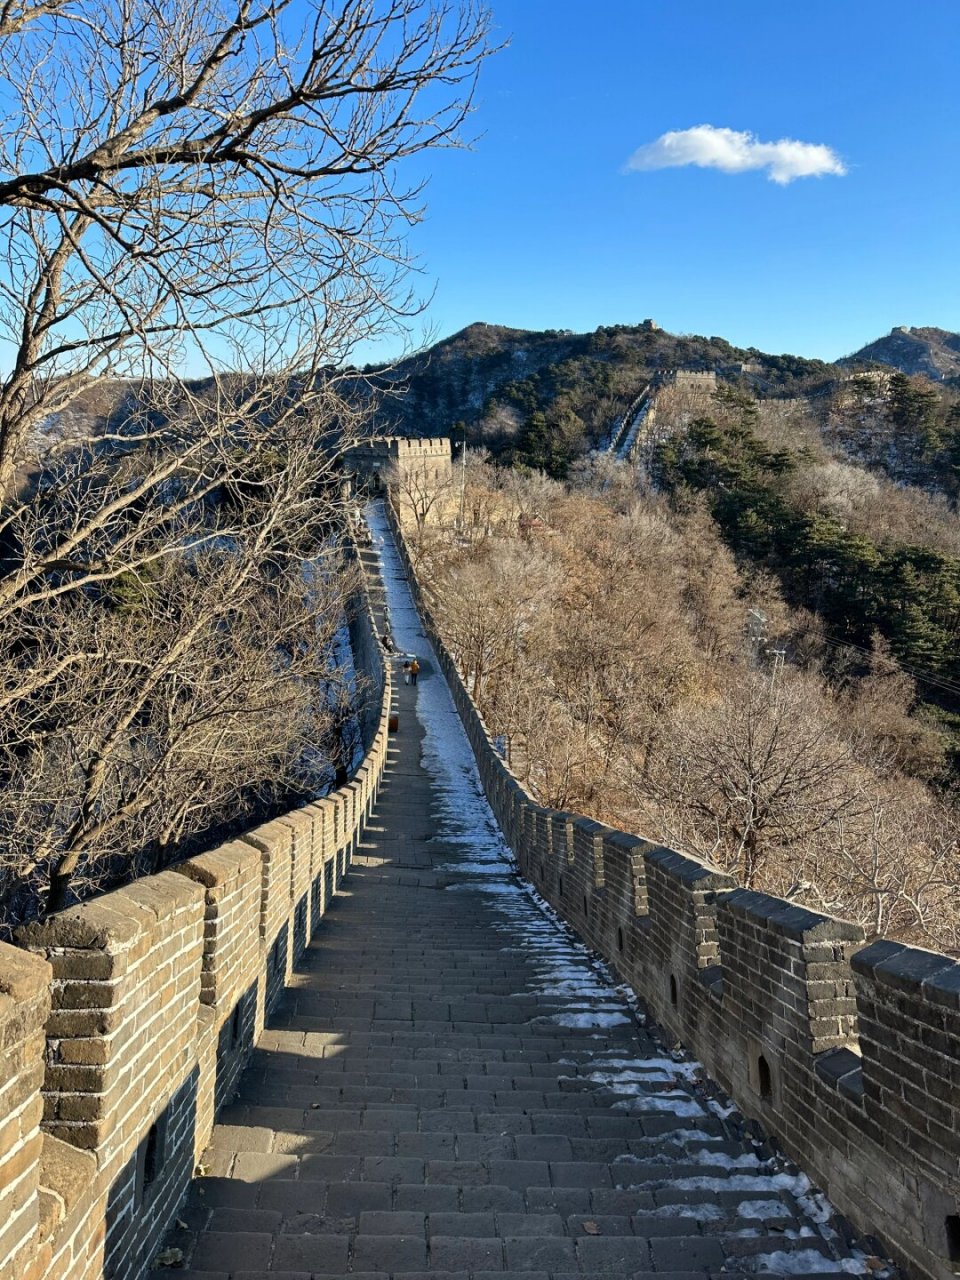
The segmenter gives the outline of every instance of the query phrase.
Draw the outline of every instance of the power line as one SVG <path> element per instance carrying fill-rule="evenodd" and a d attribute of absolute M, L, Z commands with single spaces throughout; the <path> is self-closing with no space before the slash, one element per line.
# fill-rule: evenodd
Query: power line
<path fill-rule="evenodd" d="M 910 667 L 898 662 L 900 670 L 922 683 L 960 696 L 960 684 L 920 668 Z M 813 627 L 807 629 L 833 647 L 851 649 L 871 657 L 874 651 L 851 641 L 839 639 Z"/>

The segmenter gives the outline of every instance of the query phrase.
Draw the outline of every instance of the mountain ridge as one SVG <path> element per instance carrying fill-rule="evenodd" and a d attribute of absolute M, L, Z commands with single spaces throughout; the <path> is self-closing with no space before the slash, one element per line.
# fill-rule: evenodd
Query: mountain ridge
<path fill-rule="evenodd" d="M 864 361 L 888 365 L 906 374 L 926 376 L 932 380 L 945 382 L 960 381 L 960 334 L 933 326 L 912 327 L 896 325 L 888 334 L 867 344 L 851 355 L 836 362 L 842 366 Z"/>

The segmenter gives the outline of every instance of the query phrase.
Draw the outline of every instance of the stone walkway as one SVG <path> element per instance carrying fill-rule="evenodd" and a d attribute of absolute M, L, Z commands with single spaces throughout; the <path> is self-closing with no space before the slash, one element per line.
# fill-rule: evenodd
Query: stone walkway
<path fill-rule="evenodd" d="M 475 865 L 461 841 L 439 839 L 452 799 L 421 765 L 422 736 L 413 703 L 439 675 L 421 649 L 421 689 L 398 686 L 400 724 L 375 817 L 355 865 L 246 1070 L 238 1099 L 224 1113 L 171 1243 L 184 1251 L 190 1280 L 326 1277 L 496 1277 L 673 1276 L 862 1271 L 862 1255 L 836 1253 L 839 1239 L 805 1212 L 823 1207 L 814 1196 L 797 1203 L 805 1183 L 765 1160 L 768 1154 L 695 1080 L 695 1066 L 668 1054 L 577 942 L 518 885 L 506 863 Z"/>

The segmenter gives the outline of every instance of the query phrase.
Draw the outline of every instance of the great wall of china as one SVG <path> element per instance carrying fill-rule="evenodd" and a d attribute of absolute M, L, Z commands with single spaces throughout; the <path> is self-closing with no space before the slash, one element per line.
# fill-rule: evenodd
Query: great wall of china
<path fill-rule="evenodd" d="M 374 701 L 364 759 L 349 784 L 218 849 L 21 930 L 15 946 L 0 946 L 0 1280 L 136 1280 L 145 1274 L 184 1195 L 221 1103 L 228 1099 L 272 1009 L 342 880 L 375 801 L 387 757 L 391 683 L 380 658 L 373 618 L 366 602 L 358 609 L 354 638 L 359 663 L 374 672 Z M 941 1280 L 960 1272 L 960 964 L 945 956 L 887 941 L 867 944 L 859 927 L 743 889 L 702 861 L 572 814 L 547 810 L 528 795 L 500 758 L 429 612 L 397 529 L 412 589 L 474 752 L 485 791 L 521 874 L 638 995 L 656 1019 L 700 1061 L 746 1115 L 755 1118 L 861 1230 L 876 1234 L 912 1274 Z M 449 442 L 384 442 L 362 465 L 389 460 L 442 472 Z"/>
<path fill-rule="evenodd" d="M 0 945 L 0 1280 L 133 1280 L 146 1274 L 185 1195 L 220 1106 L 229 1098 L 272 1009 L 342 882 L 377 795 L 386 759 L 391 688 L 366 598 L 354 602 L 350 639 L 369 681 L 364 758 L 350 781 L 322 799 L 251 830 L 243 837 L 18 931 L 17 946 Z"/>

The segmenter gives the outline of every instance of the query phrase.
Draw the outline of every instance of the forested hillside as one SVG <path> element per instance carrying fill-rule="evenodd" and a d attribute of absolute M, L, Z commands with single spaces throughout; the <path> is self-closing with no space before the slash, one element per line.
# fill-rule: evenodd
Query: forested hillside
<path fill-rule="evenodd" d="M 486 340 L 485 372 L 464 415 L 477 447 L 468 459 L 463 499 L 422 510 L 413 535 L 453 652 L 511 763 L 546 804 L 580 811 L 702 854 L 756 887 L 862 920 L 870 932 L 960 948 L 958 765 L 960 752 L 960 396 L 951 385 L 876 367 L 847 368 L 735 350 L 718 339 L 676 338 L 651 328 L 600 331 L 592 335 L 499 336 L 475 327 L 454 339 L 444 357 L 455 388 L 468 367 L 471 342 Z M 656 410 L 642 423 L 630 461 L 616 459 L 608 447 L 618 422 L 645 386 Z M 677 367 L 717 373 L 717 385 L 669 377 Z M 440 405 L 444 365 L 419 374 Z"/>
<path fill-rule="evenodd" d="M 867 648 L 875 632 L 882 636 L 899 662 L 920 675 L 930 696 L 960 694 L 960 522 L 944 501 L 836 459 L 816 437 L 811 419 L 785 430 L 750 397 L 734 390 L 721 390 L 712 411 L 658 446 L 653 467 L 654 482 L 681 507 L 699 494 L 729 547 L 740 559 L 775 572 L 790 603 L 816 612 L 830 640 Z"/>
<path fill-rule="evenodd" d="M 870 933 L 960 948 L 960 824 L 947 786 L 943 737 L 929 720 L 915 715 L 917 687 L 875 635 L 867 652 L 840 663 L 811 612 L 791 608 L 770 573 L 734 554 L 704 501 L 638 492 L 627 464 L 579 467 L 569 484 L 472 459 L 467 469 L 463 521 L 458 529 L 457 502 L 438 507 L 409 531 L 446 640 L 510 766 L 545 805 L 583 813 L 706 857 L 747 885 L 861 921 Z"/>
<path fill-rule="evenodd" d="M 366 431 L 461 435 L 491 468 L 463 492 L 473 562 L 460 578 L 438 561 L 450 622 L 487 597 L 469 575 L 492 574 L 502 618 L 482 621 L 493 645 L 468 669 L 484 707 L 551 801 L 652 830 L 740 867 L 746 879 L 786 893 L 782 875 L 807 876 L 792 861 L 751 853 L 720 834 L 716 812 L 689 790 L 689 760 L 666 727 L 702 703 L 699 714 L 737 717 L 763 693 L 775 653 L 784 695 L 822 710 L 833 734 L 845 716 L 861 735 L 853 745 L 884 785 L 847 780 L 867 802 L 843 819 L 847 835 L 882 809 L 876 841 L 910 830 L 927 842 L 916 856 L 936 880 L 950 858 L 960 743 L 960 392 L 949 385 L 876 367 L 847 367 L 735 348 L 720 337 L 673 336 L 646 322 L 579 334 L 472 326 L 393 371 L 318 368 L 283 385 L 235 378 L 197 383 L 99 382 L 37 426 L 35 450 L 68 448 L 79 437 L 108 441 L 122 464 L 116 470 L 99 448 L 84 456 L 84 488 L 69 499 L 62 518 L 75 525 L 139 472 L 142 439 L 181 450 L 180 470 L 208 444 L 189 435 L 182 407 L 189 402 L 191 421 L 233 414 L 226 442 L 248 441 L 245 457 L 231 445 L 176 485 L 159 463 L 158 481 L 176 519 L 177 539 L 210 539 L 210 562 L 236 555 L 243 525 L 271 489 L 273 535 L 288 560 L 297 500 L 324 506 L 325 492 L 309 442 L 283 434 L 305 396 L 325 406 L 317 436 L 332 441 L 361 410 L 374 410 Z M 243 769 L 225 771 L 219 791 L 201 769 L 187 789 L 190 822 L 159 831 L 140 761 L 117 791 L 117 818 L 93 811 L 70 827 L 60 810 L 36 819 L 51 768 L 64 795 L 89 786 L 82 771 L 68 784 L 65 760 L 46 754 L 36 778 L 23 774 L 16 810 L 0 817 L 25 856 L 19 823 L 57 836 L 28 855 L 47 883 L 58 860 L 77 845 L 81 870 L 103 851 L 98 876 L 113 876 L 113 836 L 155 864 L 209 832 L 227 810 L 248 812 L 247 795 L 263 805 L 266 785 L 247 758 L 262 763 L 285 798 L 303 762 L 302 710 L 294 706 L 291 733 L 270 752 L 248 735 L 234 746 Z M 95 607 L 117 625 L 115 638 L 95 650 L 101 665 L 132 649 L 150 653 L 211 606 L 214 621 L 230 582 L 216 571 L 205 586 L 211 600 L 161 619 L 155 601 L 174 590 L 152 565 L 163 549 L 136 545 L 132 572 L 110 570 Z M 32 525 L 37 473 L 26 467 L 21 507 L 0 549 L 5 566 L 36 560 L 54 525 Z M 932 879 L 895 928 L 949 946 L 952 935 L 928 932 L 944 902 Z M 642 391 L 654 399 L 631 463 L 616 461 L 609 445 Z M 524 649 L 535 635 L 544 670 L 496 653 L 505 634 Z M 801 805 L 777 838 L 787 851 L 811 836 Z M 812 901 L 863 914 L 868 908 L 819 883 Z M 274 598 L 277 552 L 259 553 L 266 574 L 259 599 Z M 64 685 L 86 725 L 86 686 L 67 670 Z M 717 389 L 670 380 L 676 369 L 716 374 Z M 57 620 L 45 633 L 72 644 L 58 593 Z M 316 737 L 306 755 L 330 759 L 337 747 Z M 314 551 L 331 524 L 327 515 L 297 531 L 315 530 Z M 192 584 L 203 562 L 196 554 L 179 564 Z M 427 546 L 428 505 L 412 502 Z M 185 790 L 159 751 L 167 788 Z M 612 658 L 598 658 L 614 634 L 621 643 Z M 516 508 L 507 525 L 501 516 L 506 491 Z M 870 899 L 891 929 L 889 902 Z M 102 680 L 90 678 L 90 698 L 99 705 Z M 558 735 L 568 743 L 563 760 L 555 756 Z M 194 741 L 181 726 L 174 746 Z M 267 632 L 250 631 L 254 651 Z M 21 893 L 14 875 L 5 892 Z"/>
<path fill-rule="evenodd" d="M 537 333 L 477 323 L 390 371 L 367 369 L 366 376 L 384 394 L 378 418 L 381 429 L 405 434 L 458 435 L 465 427 L 469 443 L 483 446 L 499 459 L 543 469 L 560 479 L 572 461 L 605 441 L 612 423 L 658 372 L 679 367 L 704 370 L 722 369 L 726 377 L 780 397 L 827 384 L 832 366 L 798 357 L 766 355 L 755 349 L 738 349 L 722 338 L 668 334 L 648 321 L 640 325 L 602 327 L 590 334 L 551 331 Z"/>
<path fill-rule="evenodd" d="M 498 460 L 526 465 L 563 479 L 571 462 L 607 442 L 613 425 L 650 381 L 673 369 L 716 372 L 721 381 L 761 400 L 796 402 L 813 419 L 831 451 L 915 484 L 942 488 L 955 498 L 960 474 L 960 396 L 943 361 L 960 350 L 960 336 L 932 329 L 898 331 L 835 364 L 734 346 L 720 336 L 672 335 L 648 320 L 640 324 L 602 327 L 587 335 L 560 331 L 535 332 L 477 323 L 390 369 L 369 366 L 362 373 L 363 392 L 377 397 L 376 430 L 415 435 L 466 434 L 469 444 L 486 448 Z M 903 342 L 923 357 L 897 365 Z M 934 377 L 907 376 L 928 371 Z"/>
<path fill-rule="evenodd" d="M 960 382 L 960 334 L 933 327 L 912 328 L 898 325 L 887 335 L 863 347 L 842 363 L 861 364 L 866 361 L 887 365 L 909 375 L 923 375 L 935 380 L 952 381 L 954 386 Z"/>

